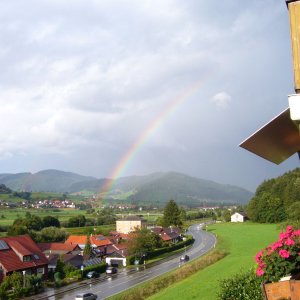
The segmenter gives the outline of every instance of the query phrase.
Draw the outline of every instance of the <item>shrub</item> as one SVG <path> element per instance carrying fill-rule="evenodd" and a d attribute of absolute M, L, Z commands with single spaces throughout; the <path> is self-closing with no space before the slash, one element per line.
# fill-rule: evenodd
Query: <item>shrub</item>
<path fill-rule="evenodd" d="M 256 276 L 255 272 L 252 268 L 249 271 L 237 273 L 234 277 L 221 281 L 220 286 L 220 291 L 218 294 L 218 300 L 263 300 L 262 290 L 261 289 L 262 279 Z"/>
<path fill-rule="evenodd" d="M 256 272 L 257 276 L 262 277 L 265 282 L 274 282 L 279 281 L 280 277 L 298 275 L 300 268 L 300 229 L 294 230 L 292 226 L 287 226 L 286 231 L 280 233 L 278 241 L 274 242 L 266 248 L 258 252 L 255 258 L 256 262 L 258 265 Z"/>

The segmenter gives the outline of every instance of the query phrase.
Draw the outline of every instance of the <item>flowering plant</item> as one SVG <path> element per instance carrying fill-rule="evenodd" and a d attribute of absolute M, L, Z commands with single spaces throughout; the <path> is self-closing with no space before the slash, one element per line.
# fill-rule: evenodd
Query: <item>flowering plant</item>
<path fill-rule="evenodd" d="M 300 229 L 294 230 L 292 226 L 287 226 L 286 231 L 280 233 L 278 241 L 273 243 L 264 249 L 258 252 L 256 256 L 255 255 L 255 260 L 258 265 L 256 272 L 257 276 L 262 276 L 265 282 L 274 282 L 279 281 L 279 279 L 285 276 L 294 276 L 300 273 Z"/>

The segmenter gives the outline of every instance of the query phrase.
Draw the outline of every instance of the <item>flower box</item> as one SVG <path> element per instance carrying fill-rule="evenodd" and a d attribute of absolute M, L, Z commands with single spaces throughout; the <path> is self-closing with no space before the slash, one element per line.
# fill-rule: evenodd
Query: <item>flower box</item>
<path fill-rule="evenodd" d="M 289 280 L 285 281 L 281 281 L 272 283 L 263 284 L 262 288 L 264 297 L 267 300 L 283 300 L 287 299 L 294 300 L 300 300 L 300 280 Z"/>

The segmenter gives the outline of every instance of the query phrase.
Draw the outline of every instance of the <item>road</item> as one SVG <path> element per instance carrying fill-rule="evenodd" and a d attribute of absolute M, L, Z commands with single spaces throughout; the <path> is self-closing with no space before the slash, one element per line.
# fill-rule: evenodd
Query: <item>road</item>
<path fill-rule="evenodd" d="M 61 299 L 75 299 L 76 294 L 84 292 L 91 292 L 98 295 L 98 299 L 103 299 L 128 289 L 145 281 L 156 277 L 171 270 L 175 269 L 181 266 L 182 263 L 179 262 L 180 253 L 154 264 L 143 266 L 139 266 L 135 268 L 122 269 L 118 273 L 111 276 L 101 275 L 100 279 L 85 280 L 85 281 L 77 285 L 75 289 L 64 291 L 64 289 L 56 290 L 56 294 L 53 296 L 53 290 L 50 290 L 42 295 L 37 295 L 29 299 L 33 299 L 37 300 L 46 299 L 56 300 Z M 214 247 L 216 242 L 215 236 L 201 229 L 201 224 L 190 226 L 187 234 L 192 234 L 195 240 L 193 246 L 187 250 L 182 252 L 190 256 L 190 260 L 193 260 L 201 256 L 206 253 Z"/>

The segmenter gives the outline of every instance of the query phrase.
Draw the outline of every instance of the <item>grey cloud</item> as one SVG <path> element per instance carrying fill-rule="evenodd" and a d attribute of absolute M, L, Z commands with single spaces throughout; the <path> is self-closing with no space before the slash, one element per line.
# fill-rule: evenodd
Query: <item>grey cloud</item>
<path fill-rule="evenodd" d="M 71 3 L 57 0 L 45 1 L 31 0 L 26 2 L 12 1 L 0 3 L 0 106 L 0 139 L 1 143 L 0 154 L 3 171 L 29 171 L 31 160 L 35 166 L 35 171 L 45 168 L 62 168 L 100 177 L 106 177 L 129 148 L 175 99 L 197 81 L 202 80 L 202 85 L 161 121 L 156 130 L 149 136 L 136 158 L 125 171 L 124 175 L 144 173 L 157 170 L 169 170 L 182 171 L 193 175 L 254 188 L 261 180 L 289 169 L 294 164 L 292 160 L 278 167 L 253 157 L 237 147 L 239 142 L 287 106 L 286 95 L 292 92 L 292 78 L 288 18 L 285 4 L 274 0 L 235 1 L 228 0 L 217 3 L 203 0 L 181 1 L 148 1 L 128 0 L 90 1 L 76 0 Z M 225 109 L 219 109 L 212 103 L 212 99 L 218 104 L 231 104 Z M 84 159 L 86 164 L 78 163 Z"/>

